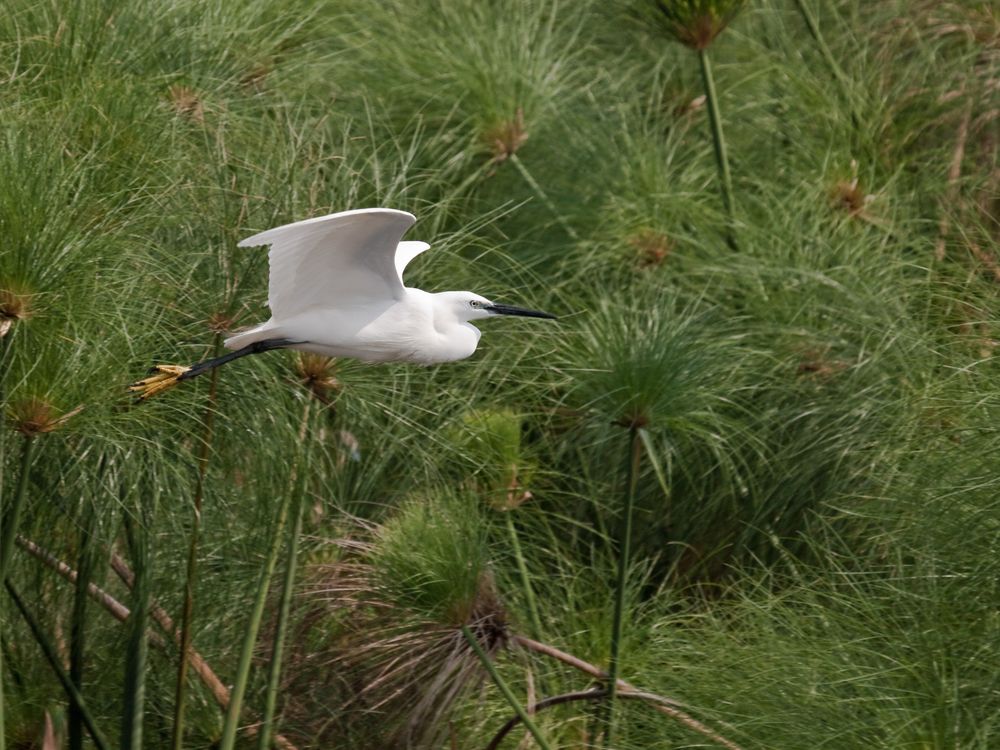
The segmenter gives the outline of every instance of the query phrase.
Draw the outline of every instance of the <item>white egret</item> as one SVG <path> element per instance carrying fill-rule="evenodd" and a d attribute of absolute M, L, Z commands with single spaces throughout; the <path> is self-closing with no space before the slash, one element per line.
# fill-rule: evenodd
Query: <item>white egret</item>
<path fill-rule="evenodd" d="M 476 350 L 481 332 L 469 322 L 498 315 L 555 318 L 548 313 L 499 304 L 471 292 L 453 291 L 433 293 L 404 286 L 402 275 L 407 263 L 430 247 L 425 242 L 401 241 L 402 236 L 417 221 L 411 213 L 385 208 L 369 208 L 342 212 L 296 222 L 261 232 L 238 243 L 240 247 L 270 245 L 268 303 L 272 316 L 267 322 L 225 338 L 224 345 L 235 352 L 191 366 L 161 365 L 154 367 L 150 377 L 132 384 L 130 389 L 144 399 L 237 358 L 274 349 L 293 349 L 336 357 L 349 357 L 368 362 L 411 362 L 425 365 L 468 358 Z"/>

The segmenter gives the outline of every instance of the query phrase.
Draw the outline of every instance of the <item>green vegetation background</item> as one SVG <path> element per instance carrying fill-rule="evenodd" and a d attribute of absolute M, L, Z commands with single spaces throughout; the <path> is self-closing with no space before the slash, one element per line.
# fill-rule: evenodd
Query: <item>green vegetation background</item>
<path fill-rule="evenodd" d="M 124 388 L 154 362 L 191 363 L 212 355 L 218 331 L 266 319 L 266 252 L 235 245 L 263 227 L 350 208 L 390 205 L 418 215 L 409 237 L 433 244 L 408 272 L 408 284 L 431 290 L 462 289 L 560 314 L 560 320 L 487 322 L 480 351 L 468 361 L 432 368 L 320 363 L 277 352 L 224 367 L 218 378 L 195 583 L 193 645 L 229 685 L 279 500 L 293 490 L 292 466 L 308 452 L 301 562 L 279 700 L 279 731 L 298 747 L 405 747 L 407 732 L 439 747 L 483 747 L 510 710 L 473 664 L 435 681 L 447 658 L 437 637 L 487 607 L 516 631 L 607 666 L 629 423 L 640 417 L 650 436 L 640 465 L 621 677 L 671 697 L 743 748 L 987 748 L 1000 746 L 1000 533 L 997 387 L 999 13 L 989 2 L 824 2 L 811 5 L 842 76 L 832 70 L 792 1 L 754 0 L 711 47 L 734 184 L 734 222 L 723 212 L 696 56 L 622 5 L 599 2 L 398 2 L 10 0 L 0 16 L 0 380 L 5 421 L 0 439 L 0 492 L 8 511 L 21 484 L 27 497 L 17 531 L 74 568 L 91 557 L 94 581 L 126 604 L 137 599 L 108 568 L 112 550 L 142 572 L 154 601 L 179 619 L 209 387 L 206 377 L 134 407 Z M 83 692 L 103 732 L 116 741 L 128 702 L 126 628 L 93 602 L 78 621 L 72 586 L 18 547 L 8 573 L 68 664 L 75 623 L 85 622 Z M 46 713 L 60 733 L 66 698 L 23 621 L 7 600 L 0 624 L 8 747 L 39 747 Z M 617 748 L 707 747 L 710 742 L 631 700 L 619 706 Z M 151 648 L 145 668 L 145 746 L 169 745 L 177 649 Z M 584 675 L 512 648 L 496 660 L 521 699 L 589 687 Z M 578 703 L 542 712 L 537 720 L 558 748 L 595 742 L 593 710 Z M 222 733 L 222 714 L 200 682 L 191 680 L 185 747 L 211 748 Z M 271 594 L 243 722 L 261 712 L 278 594 Z M 301 441 L 303 407 L 324 398 Z M 21 460 L 25 432 L 37 433 L 27 470 Z"/>

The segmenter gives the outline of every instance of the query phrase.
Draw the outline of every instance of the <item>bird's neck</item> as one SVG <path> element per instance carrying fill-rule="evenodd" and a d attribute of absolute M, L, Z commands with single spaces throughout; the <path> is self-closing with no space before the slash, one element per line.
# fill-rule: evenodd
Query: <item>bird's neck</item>
<path fill-rule="evenodd" d="M 459 319 L 451 310 L 435 309 L 434 320 L 434 330 L 438 340 L 436 350 L 436 355 L 440 361 L 452 361 L 466 358 L 472 355 L 475 351 L 481 335 L 479 329 L 467 321 Z"/>

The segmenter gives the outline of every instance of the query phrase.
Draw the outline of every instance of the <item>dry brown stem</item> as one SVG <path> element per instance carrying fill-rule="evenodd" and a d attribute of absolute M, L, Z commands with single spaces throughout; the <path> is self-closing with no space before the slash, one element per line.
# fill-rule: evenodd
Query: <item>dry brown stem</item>
<path fill-rule="evenodd" d="M 969 249 L 973 255 L 990 273 L 995 281 L 1000 282 L 1000 262 L 994 254 L 983 248 L 971 239 L 966 239 Z"/>
<path fill-rule="evenodd" d="M 618 679 L 616 685 L 620 696 L 638 699 L 652 704 L 655 710 L 673 718 L 694 731 L 731 750 L 742 750 L 739 746 L 719 734 L 681 709 L 682 704 L 664 696 L 637 689 L 624 680 Z M 606 672 L 595 665 L 554 647 L 523 636 L 511 635 L 511 642 L 531 651 L 556 659 L 599 680 L 606 681 L 608 676 Z"/>
<path fill-rule="evenodd" d="M 959 126 L 954 150 L 948 173 L 947 182 L 946 203 L 949 207 L 955 205 L 958 197 L 960 176 L 969 132 L 972 113 L 972 98 L 967 100 Z M 950 228 L 950 219 L 947 209 L 942 212 L 939 224 L 938 237 L 935 248 L 935 259 L 941 262 L 945 256 L 946 239 Z"/>
<path fill-rule="evenodd" d="M 18 534 L 15 541 L 19 546 L 69 582 L 75 583 L 77 579 L 77 572 L 69 566 L 38 545 Z M 89 583 L 88 588 L 88 594 L 96 601 L 121 622 L 125 622 L 130 614 L 129 608 L 122 604 L 109 594 L 94 583 Z M 158 645 L 163 645 L 161 640 Z"/>

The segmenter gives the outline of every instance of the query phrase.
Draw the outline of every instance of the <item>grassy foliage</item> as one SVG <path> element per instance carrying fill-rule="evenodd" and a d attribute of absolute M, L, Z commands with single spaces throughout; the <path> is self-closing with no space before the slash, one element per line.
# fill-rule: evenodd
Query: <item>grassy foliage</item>
<path fill-rule="evenodd" d="M 684 702 L 691 714 L 743 748 L 993 748 L 1000 733 L 997 449 L 998 162 L 994 96 L 1000 20 L 981 0 L 553 3 L 251 0 L 241 3 L 12 0 L 0 18 L 0 481 L 2 565 L 33 626 L 5 592 L 0 612 L 5 746 L 38 744 L 49 718 L 67 714 L 74 745 L 88 731 L 67 693 L 83 696 L 87 718 L 110 745 L 160 747 L 170 743 L 178 651 L 148 604 L 181 621 L 194 497 L 202 499 L 190 642 L 225 685 L 235 682 L 249 612 L 271 584 L 247 676 L 241 727 L 265 714 L 271 645 L 288 631 L 273 730 L 296 747 L 483 746 L 512 714 L 462 632 L 472 633 L 520 704 L 589 687 L 593 676 L 518 644 L 520 635 L 557 646 L 600 670 L 608 667 L 616 594 L 623 594 L 620 676 L 632 686 Z M 123 387 L 155 362 L 195 362 L 210 355 L 218 333 L 266 317 L 266 253 L 235 248 L 239 238 L 285 221 L 376 204 L 413 211 L 420 220 L 411 236 L 434 245 L 408 272 L 407 283 L 434 291 L 457 288 L 558 313 L 561 320 L 488 322 L 475 358 L 435 369 L 317 362 L 278 352 L 221 369 L 214 399 L 198 380 L 136 408 Z M 280 596 L 273 520 L 291 497 L 305 401 L 322 400 L 312 420 L 297 590 L 289 621 L 276 625 Z M 640 699 L 616 707 L 615 748 L 677 748 L 711 741 Z M 555 748 L 600 745 L 600 710 L 569 702 L 537 713 L 538 729 Z M 202 680 L 189 674 L 184 747 L 211 748 L 223 735 L 224 713 Z M 125 626 L 17 545 L 19 533 L 137 612 Z M 642 429 L 629 563 L 617 588 L 627 434 Z M 724 119 L 731 211 L 719 201 L 719 151 L 709 128 L 709 105 Z M 694 46 L 710 31 L 714 100 L 705 102 Z M 131 589 L 109 572 L 111 554 L 127 559 L 136 576 Z M 209 462 L 205 452 L 207 406 L 214 415 Z"/>

